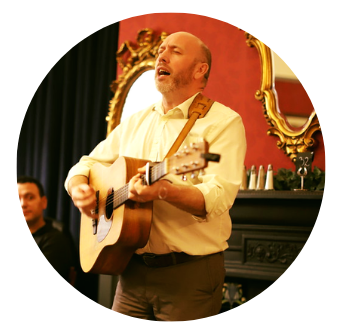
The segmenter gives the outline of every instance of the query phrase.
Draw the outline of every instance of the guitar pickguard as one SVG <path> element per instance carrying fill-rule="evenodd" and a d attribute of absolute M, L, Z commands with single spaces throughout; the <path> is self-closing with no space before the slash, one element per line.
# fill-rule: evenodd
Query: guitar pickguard
<path fill-rule="evenodd" d="M 114 199 L 114 188 L 110 188 L 107 193 L 107 196 L 104 208 L 103 208 L 102 204 L 99 203 L 97 204 L 98 210 L 97 210 L 100 214 L 97 225 L 97 238 L 98 242 L 100 242 L 105 239 L 112 225 L 113 219 L 114 203 L 113 205 Z M 104 211 L 104 214 L 101 213 Z"/>
<path fill-rule="evenodd" d="M 100 242 L 105 239 L 111 227 L 112 223 L 112 219 L 108 220 L 107 221 L 104 215 L 101 215 L 99 218 L 98 222 L 97 233 L 97 241 Z"/>

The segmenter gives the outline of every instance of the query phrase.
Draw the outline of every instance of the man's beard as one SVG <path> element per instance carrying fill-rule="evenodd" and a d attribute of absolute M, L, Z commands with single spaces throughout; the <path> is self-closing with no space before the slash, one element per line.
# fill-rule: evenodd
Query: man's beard
<path fill-rule="evenodd" d="M 158 91 L 163 94 L 173 92 L 188 85 L 192 80 L 192 76 L 193 70 L 196 64 L 195 62 L 188 70 L 186 73 L 179 73 L 172 76 L 170 81 L 168 82 L 158 82 L 157 78 L 155 78 L 155 84 Z"/>

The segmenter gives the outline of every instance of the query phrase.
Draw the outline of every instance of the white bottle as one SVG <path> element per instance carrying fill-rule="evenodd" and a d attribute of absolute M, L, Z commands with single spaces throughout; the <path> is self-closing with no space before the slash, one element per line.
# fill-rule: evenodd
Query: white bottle
<path fill-rule="evenodd" d="M 259 172 L 258 174 L 256 190 L 264 190 L 265 186 L 265 174 L 263 165 L 262 164 L 259 168 Z"/>
<path fill-rule="evenodd" d="M 254 164 L 251 168 L 251 172 L 250 177 L 248 189 L 251 190 L 255 190 L 256 188 L 256 168 Z"/>
<path fill-rule="evenodd" d="M 268 168 L 266 177 L 266 181 L 265 190 L 274 190 L 273 181 L 273 167 L 270 163 L 270 165 L 268 165 Z"/>

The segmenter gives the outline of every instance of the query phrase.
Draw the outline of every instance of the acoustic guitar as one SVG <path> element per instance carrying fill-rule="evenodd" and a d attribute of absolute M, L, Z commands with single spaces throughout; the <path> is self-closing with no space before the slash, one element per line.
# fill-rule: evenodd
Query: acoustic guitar
<path fill-rule="evenodd" d="M 123 272 L 136 249 L 144 247 L 148 241 L 152 219 L 153 202 L 139 203 L 128 199 L 128 182 L 137 173 L 137 169 L 146 165 L 146 175 L 142 176 L 144 184 L 150 185 L 170 173 L 183 176 L 187 173 L 193 173 L 207 167 L 209 161 L 219 162 L 220 155 L 208 153 L 208 143 L 204 141 L 186 148 L 161 162 L 153 165 L 149 161 L 127 157 L 119 157 L 110 167 L 106 167 L 99 163 L 94 164 L 90 171 L 89 184 L 93 186 L 96 192 L 96 207 L 94 211 L 97 215 L 98 219 L 92 219 L 84 214 L 81 215 L 80 245 L 80 259 L 82 271 L 100 274 L 118 275 Z"/>

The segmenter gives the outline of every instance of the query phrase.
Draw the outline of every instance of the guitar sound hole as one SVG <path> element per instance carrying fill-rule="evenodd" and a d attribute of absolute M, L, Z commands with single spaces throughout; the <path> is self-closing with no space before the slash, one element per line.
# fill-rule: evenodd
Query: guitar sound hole
<path fill-rule="evenodd" d="M 108 192 L 108 194 L 106 202 L 106 208 L 105 210 L 106 214 L 106 218 L 109 219 L 112 215 L 114 208 L 114 190 L 112 187 Z"/>

